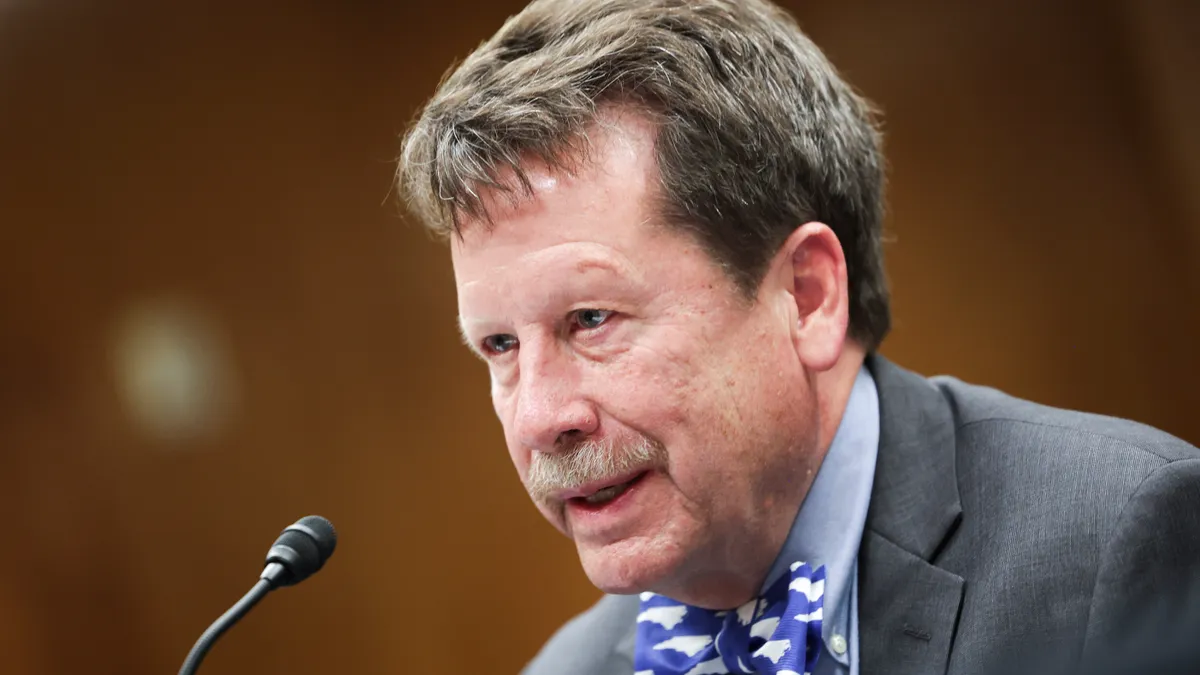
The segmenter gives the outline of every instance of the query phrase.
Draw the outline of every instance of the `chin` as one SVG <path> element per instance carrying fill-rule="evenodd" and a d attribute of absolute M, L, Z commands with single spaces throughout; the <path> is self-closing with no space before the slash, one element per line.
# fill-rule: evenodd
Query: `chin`
<path fill-rule="evenodd" d="M 622 541 L 596 547 L 581 545 L 577 546 L 581 563 L 585 573 L 593 585 L 605 593 L 623 595 L 634 594 L 663 586 L 664 580 L 669 579 L 680 566 L 681 560 L 660 543 L 642 539 L 633 541 Z"/>

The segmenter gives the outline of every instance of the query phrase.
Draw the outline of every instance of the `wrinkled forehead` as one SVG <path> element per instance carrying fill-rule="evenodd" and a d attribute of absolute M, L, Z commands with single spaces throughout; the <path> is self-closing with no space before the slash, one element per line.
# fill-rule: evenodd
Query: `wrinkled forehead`
<path fill-rule="evenodd" d="M 523 162 L 518 169 L 498 168 L 495 179 L 503 188 L 481 187 L 477 190 L 484 212 L 477 217 L 460 213 L 460 233 L 451 239 L 452 256 L 460 282 L 467 281 L 481 269 L 494 267 L 538 251 L 568 244 L 595 244 L 630 258 L 655 221 L 656 206 L 650 198 L 657 182 L 653 150 L 653 131 L 635 117 L 593 125 L 588 131 L 586 159 L 556 167 L 538 159 Z"/>
<path fill-rule="evenodd" d="M 694 237 L 663 223 L 657 199 L 658 174 L 654 154 L 654 128 L 638 116 L 614 117 L 596 125 L 589 131 L 587 160 L 566 171 L 537 161 L 521 166 L 530 192 L 515 194 L 491 188 L 479 192 L 488 209 L 485 218 L 463 218 L 460 236 L 452 238 L 451 249 L 461 313 L 484 305 L 513 307 L 517 302 L 534 302 L 553 294 L 644 296 L 642 289 L 686 287 L 694 279 L 711 273 L 712 262 Z"/>
<path fill-rule="evenodd" d="M 575 277 L 619 276 L 632 280 L 642 280 L 646 246 L 655 234 L 636 203 L 626 203 L 614 208 L 596 198 L 595 186 L 565 187 L 569 195 L 554 195 L 555 191 L 564 187 L 558 179 L 547 177 L 533 197 L 518 205 L 507 205 L 489 222 L 470 223 L 451 243 L 451 255 L 456 283 L 460 290 L 485 285 L 511 292 L 523 287 L 562 284 Z"/>
<path fill-rule="evenodd" d="M 476 315 L 491 315 L 503 308 L 505 314 L 523 315 L 536 312 L 538 307 L 615 287 L 644 284 L 648 260 L 644 259 L 646 231 L 635 203 L 612 208 L 593 200 L 598 189 L 593 185 L 563 185 L 578 179 L 558 179 L 546 176 L 538 184 L 539 191 L 526 203 L 499 211 L 490 224 L 476 223 L 450 244 L 460 313 L 464 318 Z"/>
<path fill-rule="evenodd" d="M 457 288 L 460 318 L 480 317 L 501 318 L 492 316 L 498 311 L 505 315 L 523 316 L 535 314 L 542 306 L 567 303 L 580 298 L 612 297 L 631 298 L 642 294 L 637 291 L 651 286 L 642 267 L 621 252 L 604 245 L 590 242 L 568 242 L 522 253 L 491 265 L 474 266 L 456 265 Z"/>

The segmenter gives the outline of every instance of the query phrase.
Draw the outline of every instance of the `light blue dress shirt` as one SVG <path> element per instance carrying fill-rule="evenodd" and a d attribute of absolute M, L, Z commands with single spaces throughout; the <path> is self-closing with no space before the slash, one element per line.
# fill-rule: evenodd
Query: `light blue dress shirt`
<path fill-rule="evenodd" d="M 814 568 L 825 564 L 827 574 L 822 621 L 823 648 L 812 675 L 859 675 L 857 585 L 857 559 L 872 489 L 879 442 L 879 404 L 876 385 L 865 365 L 858 373 L 844 414 L 829 450 L 799 511 L 779 556 L 768 574 L 764 590 L 784 574 L 795 561 L 807 562 Z"/>

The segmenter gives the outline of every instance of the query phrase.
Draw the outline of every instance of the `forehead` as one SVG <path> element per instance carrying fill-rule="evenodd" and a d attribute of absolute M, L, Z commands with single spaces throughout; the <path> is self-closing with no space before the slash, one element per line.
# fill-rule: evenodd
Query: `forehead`
<path fill-rule="evenodd" d="M 731 282 L 693 236 L 661 222 L 655 203 L 659 181 L 654 151 L 654 128 L 645 118 L 618 112 L 605 115 L 588 132 L 585 141 L 589 149 L 588 158 L 569 174 L 532 164 L 524 168 L 533 189 L 532 197 L 512 200 L 502 196 L 482 194 L 492 222 L 463 222 L 462 236 L 451 241 L 460 317 L 463 322 L 509 320 L 554 309 L 567 302 L 592 301 L 641 306 L 653 301 L 685 294 L 726 290 Z"/>
<path fill-rule="evenodd" d="M 651 201 L 657 176 L 654 160 L 654 132 L 650 122 L 629 113 L 607 112 L 589 128 L 582 139 L 589 152 L 572 172 L 560 171 L 533 161 L 521 167 L 533 189 L 530 196 L 485 191 L 481 194 L 491 222 L 464 219 L 461 235 L 450 242 L 456 277 L 460 287 L 520 262 L 535 267 L 610 263 L 636 267 L 635 261 L 651 242 L 660 244 L 665 231 L 656 225 Z"/>

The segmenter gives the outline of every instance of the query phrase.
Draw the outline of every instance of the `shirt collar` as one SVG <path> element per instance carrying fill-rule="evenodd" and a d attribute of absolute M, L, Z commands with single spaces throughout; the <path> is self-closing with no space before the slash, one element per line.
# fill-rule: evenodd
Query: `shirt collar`
<path fill-rule="evenodd" d="M 859 371 L 837 432 L 795 519 L 782 549 L 767 577 L 764 590 L 785 573 L 793 561 L 808 562 L 814 569 L 821 565 L 826 566 L 826 580 L 822 622 L 822 636 L 827 645 L 832 635 L 850 636 L 851 595 L 857 560 L 873 483 L 879 438 L 879 402 L 875 381 L 864 365 Z M 848 651 L 837 659 L 845 663 Z"/>

